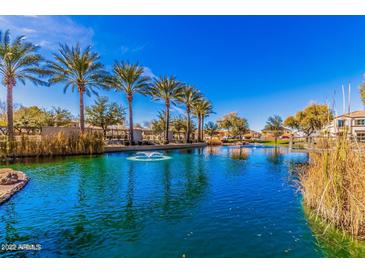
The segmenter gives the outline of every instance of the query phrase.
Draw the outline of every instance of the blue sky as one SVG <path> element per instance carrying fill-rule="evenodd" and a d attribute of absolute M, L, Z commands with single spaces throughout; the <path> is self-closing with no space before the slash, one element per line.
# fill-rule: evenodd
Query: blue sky
<path fill-rule="evenodd" d="M 337 110 L 341 113 L 341 84 L 351 82 L 352 86 L 352 109 L 363 109 L 358 88 L 363 79 L 365 68 L 365 17 L 329 16 L 82 16 L 46 16 L 28 17 L 0 16 L 0 29 L 10 29 L 13 34 L 24 34 L 32 41 L 42 46 L 42 53 L 49 58 L 51 52 L 57 49 L 59 42 L 73 44 L 79 41 L 83 45 L 92 44 L 94 49 L 100 53 L 103 62 L 109 69 L 115 60 L 137 62 L 146 67 L 148 75 L 174 75 L 182 81 L 192 84 L 202 91 L 212 102 L 216 113 L 209 118 L 214 120 L 229 112 L 235 111 L 248 120 L 251 128 L 258 130 L 262 129 L 268 116 L 275 114 L 285 117 L 296 112 L 311 102 L 323 103 L 332 99 L 335 89 Z M 66 95 L 62 91 L 62 86 L 44 87 L 35 87 L 30 84 L 23 86 L 19 83 L 14 92 L 14 101 L 24 105 L 59 106 L 70 109 L 74 114 L 78 114 L 78 95 L 70 91 Z M 148 98 L 136 94 L 134 102 L 135 121 L 141 123 L 155 118 L 157 111 L 163 108 L 162 104 L 153 102 Z M 124 94 L 108 91 L 101 91 L 99 95 L 105 95 L 125 106 L 126 102 Z M 5 100 L 5 87 L 0 87 L 0 99 Z M 95 98 L 86 98 L 86 105 L 91 104 Z M 183 110 L 177 107 L 172 113 L 178 113 Z"/>

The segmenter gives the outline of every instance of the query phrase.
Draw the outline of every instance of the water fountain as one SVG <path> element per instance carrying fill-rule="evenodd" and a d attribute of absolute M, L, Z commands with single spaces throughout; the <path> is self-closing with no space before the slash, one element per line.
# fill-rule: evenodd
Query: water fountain
<path fill-rule="evenodd" d="M 126 158 L 129 160 L 138 161 L 154 161 L 167 160 L 172 158 L 169 156 L 167 156 L 160 152 L 153 151 L 151 152 L 138 152 L 134 155 L 130 157 Z"/>

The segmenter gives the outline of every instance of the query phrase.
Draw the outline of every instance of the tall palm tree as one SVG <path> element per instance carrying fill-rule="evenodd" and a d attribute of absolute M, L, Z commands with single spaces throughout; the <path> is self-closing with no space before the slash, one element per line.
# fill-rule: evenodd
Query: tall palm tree
<path fill-rule="evenodd" d="M 79 93 L 80 119 L 80 126 L 81 132 L 84 132 L 85 125 L 84 110 L 84 93 L 90 97 L 91 93 L 97 94 L 96 89 L 108 89 L 109 87 L 107 81 L 108 73 L 104 70 L 104 66 L 99 62 L 100 56 L 96 53 L 91 51 L 90 45 L 83 50 L 81 50 L 79 43 L 76 46 L 71 48 L 67 45 L 61 45 L 59 51 L 53 54 L 55 61 L 47 61 L 47 68 L 49 71 L 51 76 L 49 80 L 49 84 L 61 83 L 65 83 L 64 91 L 65 93 L 69 87 L 73 92 L 76 88 Z"/>
<path fill-rule="evenodd" d="M 170 108 L 171 104 L 175 104 L 175 102 L 182 87 L 182 84 L 173 76 L 169 77 L 165 76 L 166 77 L 162 77 L 155 79 L 150 89 L 148 94 L 155 100 L 159 100 L 165 102 L 165 124 L 166 122 L 165 129 L 164 140 L 165 144 L 169 144 L 169 134 L 170 112 Z"/>
<path fill-rule="evenodd" d="M 206 100 L 203 100 L 201 110 L 201 134 L 200 138 L 203 142 L 204 138 L 204 122 L 205 118 L 209 116 L 209 115 L 214 113 L 213 108 L 213 107 L 210 101 Z"/>
<path fill-rule="evenodd" d="M 132 108 L 133 96 L 135 93 L 146 94 L 147 90 L 148 90 L 150 78 L 143 75 L 144 71 L 143 67 L 142 67 L 137 64 L 131 64 L 127 63 L 115 62 L 113 69 L 113 74 L 109 81 L 111 86 L 119 91 L 125 92 L 127 97 L 129 112 L 129 122 L 130 140 L 130 144 L 134 144 L 133 129 L 133 112 Z"/>
<path fill-rule="evenodd" d="M 29 42 L 25 41 L 23 36 L 17 37 L 11 42 L 10 31 L 6 30 L 3 34 L 0 30 L 0 77 L 3 84 L 7 89 L 7 119 L 8 137 L 9 141 L 14 141 L 13 100 L 13 89 L 19 81 L 20 82 L 25 85 L 26 79 L 37 85 L 47 85 L 47 82 L 40 79 L 40 77 L 47 75 L 47 71 L 40 67 L 43 60 L 42 56 L 36 53 L 39 47 Z"/>
<path fill-rule="evenodd" d="M 211 103 L 207 100 L 203 98 L 199 99 L 201 100 L 197 100 L 193 106 L 193 111 L 194 115 L 198 118 L 198 142 L 202 141 L 204 136 L 204 129 L 203 127 L 204 123 L 204 119 L 213 113 L 213 108 Z"/>
<path fill-rule="evenodd" d="M 197 101 L 201 99 L 201 95 L 199 91 L 195 88 L 191 86 L 187 85 L 186 85 L 181 88 L 180 92 L 178 92 L 177 96 L 177 100 L 184 104 L 186 108 L 187 119 L 186 130 L 185 142 L 188 143 L 190 142 L 190 137 L 191 119 L 190 117 L 193 106 Z"/>
<path fill-rule="evenodd" d="M 277 144 L 277 138 L 281 135 L 282 135 L 284 129 L 283 125 L 283 121 L 281 117 L 277 115 L 275 115 L 273 116 L 268 118 L 264 130 L 271 132 L 274 136 L 275 140 L 275 144 Z"/>

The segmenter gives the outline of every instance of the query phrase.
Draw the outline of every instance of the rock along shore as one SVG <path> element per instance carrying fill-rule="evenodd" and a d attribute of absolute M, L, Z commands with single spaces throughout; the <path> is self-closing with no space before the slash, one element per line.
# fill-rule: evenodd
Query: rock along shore
<path fill-rule="evenodd" d="M 3 168 L 1 169 L 0 170 L 0 205 L 10 199 L 13 195 L 19 191 L 28 183 L 29 179 L 23 172 L 19 171 L 14 171 L 13 169 L 7 168 Z"/>

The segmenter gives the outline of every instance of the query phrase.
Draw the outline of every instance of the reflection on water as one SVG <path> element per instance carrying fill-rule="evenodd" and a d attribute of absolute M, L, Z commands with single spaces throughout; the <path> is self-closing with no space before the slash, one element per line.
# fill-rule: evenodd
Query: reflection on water
<path fill-rule="evenodd" d="M 319 246 L 325 257 L 336 258 L 365 258 L 365 241 L 360 241 L 328 224 L 318 217 L 312 212 L 309 209 L 305 208 L 305 214 L 308 220 L 309 225 L 313 232 L 316 238 L 318 246 Z"/>
<path fill-rule="evenodd" d="M 247 160 L 249 156 L 249 149 L 241 147 L 237 148 L 232 148 L 228 150 L 230 156 L 232 160 Z"/>
<path fill-rule="evenodd" d="M 207 146 L 203 152 L 205 152 L 206 155 L 217 155 L 221 153 L 221 147 L 215 146 L 208 146 L 208 148 Z"/>
<path fill-rule="evenodd" d="M 307 155 L 300 153 L 289 153 L 284 150 L 265 148 L 224 147 L 209 147 L 202 149 L 187 149 L 164 152 L 172 159 L 166 161 L 147 162 L 126 160 L 134 153 L 119 153 L 90 157 L 71 157 L 52 161 L 21 163 L 11 166 L 27 173 L 31 178 L 30 184 L 0 208 L 0 242 L 13 243 L 39 243 L 43 246 L 40 252 L 25 251 L 0 253 L 0 257 L 197 257 L 317 257 L 322 256 L 302 211 L 300 197 L 291 183 L 296 164 L 307 162 Z"/>
<path fill-rule="evenodd" d="M 281 165 L 284 159 L 284 149 L 277 147 L 275 147 L 273 148 L 264 149 L 266 154 L 267 154 L 267 158 L 268 162 L 269 162 L 275 165 Z"/>

